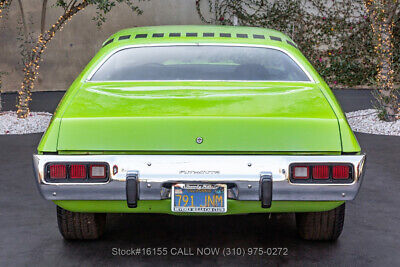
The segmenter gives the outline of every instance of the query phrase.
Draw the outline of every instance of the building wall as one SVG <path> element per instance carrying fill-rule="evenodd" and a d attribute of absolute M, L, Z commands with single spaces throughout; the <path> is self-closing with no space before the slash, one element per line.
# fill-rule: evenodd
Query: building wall
<path fill-rule="evenodd" d="M 64 27 L 62 31 L 58 32 L 45 51 L 40 69 L 40 73 L 34 91 L 66 90 L 84 67 L 100 48 L 105 39 L 120 29 L 141 26 L 164 25 L 202 24 L 195 7 L 195 0 L 151 0 L 138 3 L 143 11 L 143 15 L 137 16 L 124 4 L 115 7 L 107 16 L 107 22 L 99 29 L 92 19 L 96 12 L 95 7 L 89 7 L 79 13 Z M 17 27 L 20 14 L 18 2 L 14 0 L 8 12 L 0 21 L 0 70 L 9 73 L 2 78 L 3 85 L 2 92 L 17 91 L 23 78 L 20 51 L 17 41 L 18 33 Z M 40 22 L 42 0 L 22 0 L 28 25 L 34 36 L 39 36 Z M 61 9 L 53 6 L 56 0 L 49 0 L 46 21 L 46 29 L 51 26 L 61 14 Z"/>

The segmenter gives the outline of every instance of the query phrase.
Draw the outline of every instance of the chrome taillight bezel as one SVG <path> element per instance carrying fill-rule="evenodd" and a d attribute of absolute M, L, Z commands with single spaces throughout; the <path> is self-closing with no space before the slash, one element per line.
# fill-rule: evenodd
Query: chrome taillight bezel
<path fill-rule="evenodd" d="M 110 178 L 110 168 L 108 162 L 47 162 L 44 167 L 44 181 L 52 183 L 99 183 L 108 182 Z M 66 165 L 66 178 L 50 178 L 50 165 Z M 90 178 L 90 165 L 103 165 L 106 169 L 106 174 L 104 178 Z M 71 165 L 86 165 L 86 178 L 71 178 Z"/>
<path fill-rule="evenodd" d="M 304 184 L 352 184 L 355 180 L 355 170 L 353 164 L 349 163 L 337 162 L 322 162 L 304 163 L 301 162 L 297 163 L 293 163 L 289 165 L 289 179 L 291 183 Z M 334 179 L 332 172 L 333 166 L 349 166 L 349 179 Z M 329 179 L 319 179 L 313 177 L 313 166 L 320 166 L 323 165 L 329 166 Z M 293 171 L 294 167 L 308 167 L 309 171 L 309 178 L 301 178 L 297 179 L 293 177 Z"/>

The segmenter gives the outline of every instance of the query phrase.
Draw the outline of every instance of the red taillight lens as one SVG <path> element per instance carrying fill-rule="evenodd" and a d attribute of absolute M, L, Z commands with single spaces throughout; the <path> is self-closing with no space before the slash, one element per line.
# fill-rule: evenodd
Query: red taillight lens
<path fill-rule="evenodd" d="M 98 179 L 102 179 L 106 178 L 107 174 L 107 169 L 105 165 L 90 165 L 90 178 Z"/>
<path fill-rule="evenodd" d="M 325 165 L 315 165 L 317 166 L 313 166 L 313 178 L 316 179 L 329 179 L 329 166 Z"/>
<path fill-rule="evenodd" d="M 70 168 L 70 178 L 75 179 L 81 179 L 86 178 L 86 166 L 84 165 L 71 165 Z"/>
<path fill-rule="evenodd" d="M 309 167 L 307 166 L 297 166 L 293 167 L 293 178 L 296 179 L 308 179 L 309 177 Z"/>
<path fill-rule="evenodd" d="M 333 166 L 332 173 L 333 180 L 334 179 L 349 179 L 350 177 L 350 170 L 349 166 L 341 165 L 336 165 L 338 166 Z"/>
<path fill-rule="evenodd" d="M 55 164 L 50 166 L 50 175 L 49 175 L 51 179 L 65 179 L 66 177 L 66 166 L 64 165 L 59 164 Z"/>

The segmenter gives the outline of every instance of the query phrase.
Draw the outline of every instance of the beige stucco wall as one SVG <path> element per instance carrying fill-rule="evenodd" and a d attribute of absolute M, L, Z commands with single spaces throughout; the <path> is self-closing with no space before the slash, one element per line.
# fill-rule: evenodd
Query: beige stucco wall
<path fill-rule="evenodd" d="M 106 38 L 120 29 L 138 26 L 159 25 L 202 24 L 195 8 L 195 0 L 152 0 L 141 2 L 139 5 L 143 11 L 142 16 L 133 15 L 132 11 L 124 4 L 116 7 L 108 14 L 106 23 L 99 30 L 92 19 L 96 11 L 94 7 L 89 7 L 76 16 L 58 33 L 48 46 L 43 57 L 43 61 L 40 68 L 40 75 L 35 87 L 34 91 L 66 90 L 75 78 L 94 55 Z M 19 50 L 16 42 L 18 21 L 20 14 L 18 3 L 14 0 L 9 10 L 8 15 L 0 20 L 0 71 L 9 72 L 2 80 L 3 84 L 2 91 L 17 91 L 23 77 L 22 66 L 18 63 L 20 59 Z M 40 24 L 40 19 L 42 0 L 22 0 L 27 20 L 32 20 L 33 24 L 28 26 L 34 31 L 36 36 L 39 34 Z M 61 15 L 60 8 L 50 7 L 57 1 L 49 0 L 47 15 L 47 28 Z"/>

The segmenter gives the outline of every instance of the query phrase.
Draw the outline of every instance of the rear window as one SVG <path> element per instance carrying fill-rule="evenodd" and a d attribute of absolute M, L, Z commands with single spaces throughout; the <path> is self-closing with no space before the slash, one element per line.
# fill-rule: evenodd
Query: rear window
<path fill-rule="evenodd" d="M 295 61 L 285 53 L 276 49 L 268 48 L 236 46 L 188 45 L 183 46 L 168 46 L 127 48 L 117 52 L 104 62 L 91 78 L 91 81 L 167 80 L 237 80 L 284 81 L 310 81 L 308 77 Z"/>

